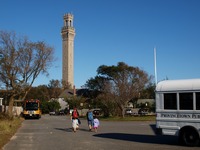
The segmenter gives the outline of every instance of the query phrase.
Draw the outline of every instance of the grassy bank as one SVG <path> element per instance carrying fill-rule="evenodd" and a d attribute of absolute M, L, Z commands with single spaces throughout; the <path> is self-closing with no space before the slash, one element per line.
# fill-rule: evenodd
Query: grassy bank
<path fill-rule="evenodd" d="M 15 133 L 20 126 L 23 120 L 22 118 L 7 119 L 6 117 L 0 117 L 0 149 L 2 149 L 2 148 L 10 139 Z"/>
<path fill-rule="evenodd" d="M 106 118 L 104 117 L 98 118 L 105 121 L 155 121 L 156 120 L 156 116 L 150 116 L 147 115 L 143 116 L 125 116 L 124 118 L 120 117 L 110 117 Z"/>

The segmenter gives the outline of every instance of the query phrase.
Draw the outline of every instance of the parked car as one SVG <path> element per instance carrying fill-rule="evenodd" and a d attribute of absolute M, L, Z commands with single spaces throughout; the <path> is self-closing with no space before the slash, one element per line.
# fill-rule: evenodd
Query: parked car
<path fill-rule="evenodd" d="M 132 110 L 130 109 L 126 109 L 125 114 L 128 115 L 132 115 Z"/>
<path fill-rule="evenodd" d="M 99 109 L 94 109 L 93 112 L 93 114 L 97 116 L 101 115 L 101 110 Z"/>
<path fill-rule="evenodd" d="M 64 110 L 60 110 L 58 114 L 59 115 L 65 115 L 65 114 Z"/>
<path fill-rule="evenodd" d="M 147 115 L 148 113 L 148 109 L 139 109 L 138 114 L 143 115 Z"/>
<path fill-rule="evenodd" d="M 49 115 L 56 115 L 56 112 L 55 111 L 51 111 L 50 110 Z"/>

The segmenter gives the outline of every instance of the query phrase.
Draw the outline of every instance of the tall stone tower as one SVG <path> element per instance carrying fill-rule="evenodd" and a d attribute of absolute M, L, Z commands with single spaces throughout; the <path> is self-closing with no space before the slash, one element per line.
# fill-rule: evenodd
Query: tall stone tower
<path fill-rule="evenodd" d="M 62 80 L 71 85 L 71 89 L 74 85 L 74 44 L 75 30 L 73 26 L 73 15 L 68 13 L 63 16 L 64 24 L 61 31 L 62 39 Z"/>

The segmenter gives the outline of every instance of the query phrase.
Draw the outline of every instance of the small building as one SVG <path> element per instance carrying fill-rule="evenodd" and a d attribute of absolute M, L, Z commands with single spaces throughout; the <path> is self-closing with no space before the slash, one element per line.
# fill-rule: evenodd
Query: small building
<path fill-rule="evenodd" d="M 155 103 L 155 99 L 138 99 L 137 101 L 137 105 L 140 104 L 150 104 L 151 105 Z"/>

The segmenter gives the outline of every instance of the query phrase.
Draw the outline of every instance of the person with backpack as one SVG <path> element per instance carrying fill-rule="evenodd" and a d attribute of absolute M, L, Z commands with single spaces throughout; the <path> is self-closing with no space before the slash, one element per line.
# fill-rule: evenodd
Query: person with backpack
<path fill-rule="evenodd" d="M 74 108 L 72 112 L 71 118 L 72 122 L 72 127 L 74 132 L 76 132 L 76 131 L 79 127 L 78 118 L 79 120 L 79 114 L 76 108 Z"/>
<path fill-rule="evenodd" d="M 93 123 L 93 113 L 91 109 L 89 108 L 88 112 L 87 113 L 87 118 L 89 129 L 89 131 L 92 131 Z"/>

